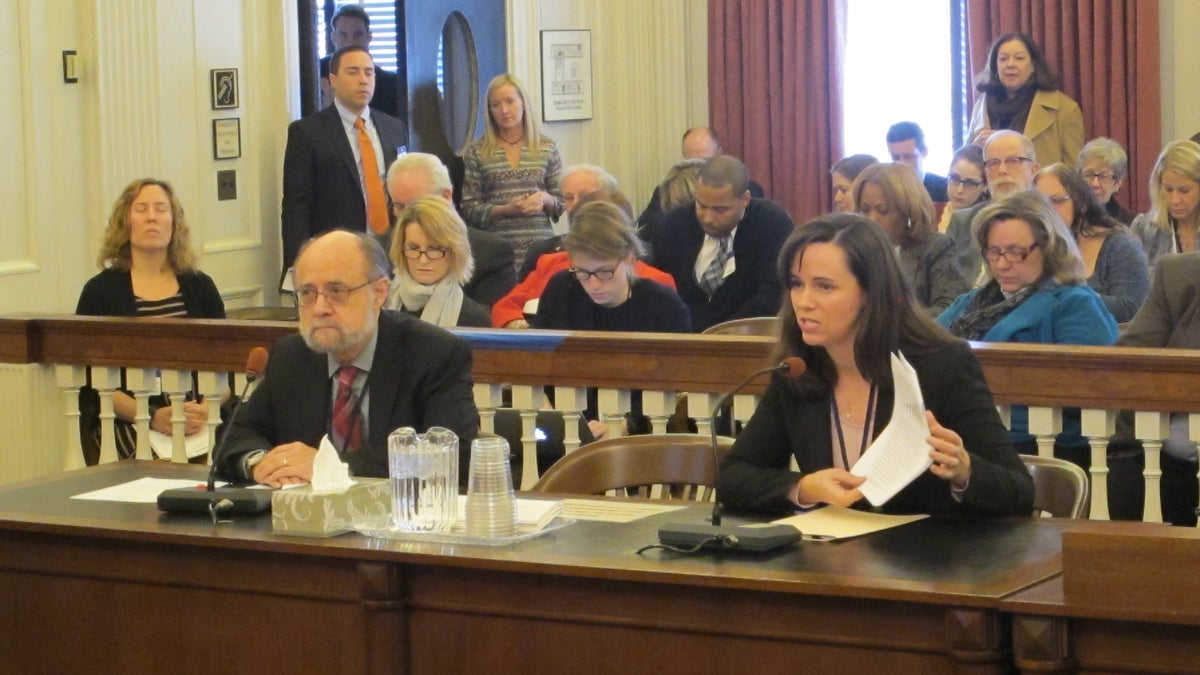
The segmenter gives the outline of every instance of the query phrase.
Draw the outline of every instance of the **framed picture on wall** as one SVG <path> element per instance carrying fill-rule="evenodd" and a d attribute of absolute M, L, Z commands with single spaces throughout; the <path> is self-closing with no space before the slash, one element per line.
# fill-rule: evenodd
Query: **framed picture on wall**
<path fill-rule="evenodd" d="M 591 41 L 589 30 L 542 30 L 541 35 L 541 68 L 543 121 L 590 120 L 593 116 L 592 107 Z"/>
<path fill-rule="evenodd" d="M 210 70 L 211 78 L 211 97 L 213 110 L 234 109 L 239 107 L 238 78 L 238 68 L 226 68 L 224 69 L 214 69 Z"/>
<path fill-rule="evenodd" d="M 241 157 L 240 132 L 240 118 L 235 118 L 213 119 L 213 155 L 215 160 L 234 159 Z"/>

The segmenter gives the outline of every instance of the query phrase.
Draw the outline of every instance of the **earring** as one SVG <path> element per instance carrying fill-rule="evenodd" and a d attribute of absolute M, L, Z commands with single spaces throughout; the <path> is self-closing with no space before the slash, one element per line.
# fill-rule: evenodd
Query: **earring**
<path fill-rule="evenodd" d="M 913 226 L 911 218 L 907 218 L 907 230 L 911 230 Z"/>

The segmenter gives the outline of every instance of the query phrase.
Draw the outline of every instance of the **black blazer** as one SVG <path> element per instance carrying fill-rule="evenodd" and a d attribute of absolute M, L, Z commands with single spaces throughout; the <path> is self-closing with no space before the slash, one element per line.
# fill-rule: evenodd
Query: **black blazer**
<path fill-rule="evenodd" d="M 464 287 L 464 295 L 489 309 L 498 300 L 508 294 L 516 284 L 516 275 L 514 269 L 514 254 L 511 244 L 497 234 L 467 226 L 468 241 L 475 265 L 471 280 Z M 490 327 L 490 314 L 487 323 L 482 326 Z"/>
<path fill-rule="evenodd" d="M 364 448 L 343 457 L 355 476 L 388 477 L 387 435 L 401 426 L 411 426 L 422 434 L 431 426 L 446 426 L 458 435 L 461 443 L 460 476 L 467 475 L 469 443 L 478 433 L 478 415 L 473 399 L 472 354 L 466 341 L 442 329 L 399 312 L 383 311 L 379 318 L 376 351 L 368 383 L 369 405 L 368 437 Z M 325 355 L 310 351 L 298 333 L 279 339 L 273 347 L 264 377 L 233 423 L 219 466 L 226 476 L 240 478 L 240 460 L 249 451 L 269 449 L 296 440 L 315 448 L 329 427 L 331 410 L 331 384 Z"/>
<path fill-rule="evenodd" d="M 692 203 L 676 208 L 665 217 L 654 245 L 653 265 L 672 275 L 676 282 L 678 293 L 690 310 L 693 331 L 700 332 L 715 324 L 737 318 L 774 315 L 778 311 L 782 295 L 776 272 L 776 259 L 783 244 L 793 229 L 793 222 L 782 208 L 768 200 L 752 198 L 739 225 L 733 247 L 736 271 L 725 279 L 711 300 L 696 281 L 694 267 L 705 237 Z"/>
<path fill-rule="evenodd" d="M 926 471 L 882 507 L 887 512 L 951 513 L 962 512 L 991 515 L 1031 515 L 1034 491 L 1031 476 L 1010 443 L 979 364 L 964 342 L 921 355 L 905 354 L 918 376 L 925 405 L 942 425 L 960 434 L 971 457 L 972 475 L 961 503 L 952 498 L 949 483 Z M 803 475 L 834 466 L 829 393 L 804 397 L 782 378 L 775 375 L 757 409 L 721 464 L 717 493 L 729 508 L 758 511 L 781 511 L 795 508 L 786 496 Z M 880 388 L 874 430 L 877 436 L 890 420 L 895 394 L 890 386 Z M 788 470 L 788 456 L 795 456 L 801 473 Z"/>
<path fill-rule="evenodd" d="M 284 269 L 291 266 L 300 247 L 307 239 L 338 227 L 364 232 L 367 228 L 367 215 L 357 163 L 336 107 L 331 106 L 289 124 L 283 171 L 283 189 L 281 225 Z M 396 159 L 399 149 L 406 144 L 407 134 L 404 126 L 398 119 L 373 110 L 371 116 L 382 146 L 385 170 Z"/>
<path fill-rule="evenodd" d="M 83 288 L 77 303 L 76 314 L 95 316 L 136 316 L 136 310 L 130 270 L 110 268 L 102 271 L 90 279 Z M 222 299 L 212 279 L 201 271 L 176 273 L 188 318 L 225 319 L 225 310 Z"/>

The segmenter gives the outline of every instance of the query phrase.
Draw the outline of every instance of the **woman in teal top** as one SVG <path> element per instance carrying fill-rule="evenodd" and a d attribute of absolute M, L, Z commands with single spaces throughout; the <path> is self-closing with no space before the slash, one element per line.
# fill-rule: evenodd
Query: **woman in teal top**
<path fill-rule="evenodd" d="M 1113 345 L 1118 334 L 1116 321 L 1098 294 L 1087 285 L 1083 262 L 1073 236 L 1043 195 L 1034 191 L 1022 191 L 986 205 L 973 217 L 972 234 L 985 259 L 987 282 L 961 296 L 937 318 L 954 335 L 972 341 L 1097 345 Z M 1078 409 L 1064 409 L 1063 431 L 1055 444 L 1071 456 L 1088 446 L 1080 434 Z M 1010 426 L 1017 449 L 1037 451 L 1032 437 L 1027 432 L 1027 409 L 1014 406 Z"/>

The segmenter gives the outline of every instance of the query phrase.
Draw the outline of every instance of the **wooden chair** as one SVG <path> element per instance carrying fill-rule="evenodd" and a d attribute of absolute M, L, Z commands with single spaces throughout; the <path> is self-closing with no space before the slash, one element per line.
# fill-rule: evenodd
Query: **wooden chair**
<path fill-rule="evenodd" d="M 778 317 L 769 316 L 767 317 L 752 317 L 732 320 L 713 325 L 703 331 L 703 335 L 735 335 L 777 337 L 779 330 L 779 324 Z"/>
<path fill-rule="evenodd" d="M 1034 515 L 1047 514 L 1056 517 L 1078 519 L 1088 519 L 1090 511 L 1090 488 L 1087 474 L 1078 466 L 1068 461 L 1055 458 L 1030 455 L 1020 455 L 1033 479 L 1035 488 Z"/>
<path fill-rule="evenodd" d="M 533 492 L 597 495 L 615 491 L 618 495 L 650 498 L 710 501 L 714 492 L 716 471 L 709 436 L 700 434 L 662 434 L 618 437 L 594 442 L 568 454 L 551 466 L 533 487 Z M 723 456 L 733 444 L 733 438 L 718 436 L 718 455 Z"/>

